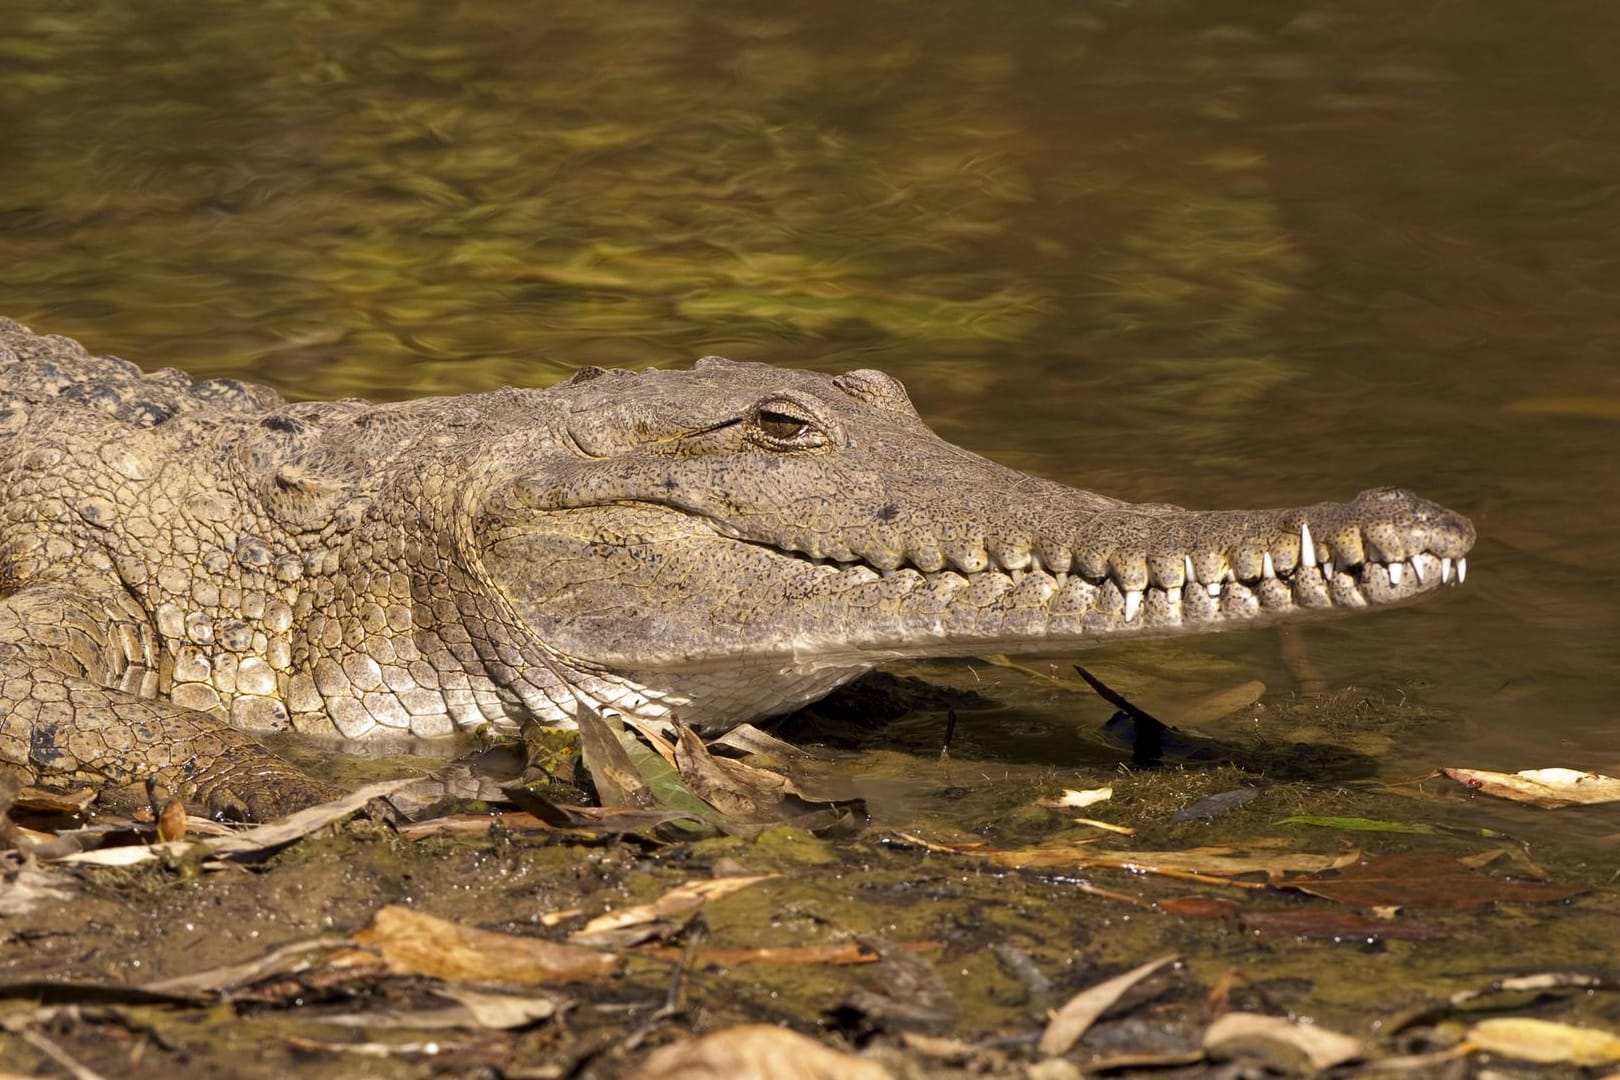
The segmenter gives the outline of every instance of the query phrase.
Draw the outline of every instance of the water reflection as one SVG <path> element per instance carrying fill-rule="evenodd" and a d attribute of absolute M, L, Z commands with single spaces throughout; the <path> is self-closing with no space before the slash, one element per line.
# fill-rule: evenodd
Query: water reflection
<path fill-rule="evenodd" d="M 0 29 L 0 311 L 149 363 L 252 375 L 296 396 L 400 396 L 554 380 L 578 364 L 663 365 L 710 352 L 796 364 L 882 367 L 901 375 L 944 434 L 1016 465 L 1119 495 L 1204 506 L 1285 504 L 1400 483 L 1474 514 L 1482 536 L 1468 589 L 1447 603 L 1307 632 L 1308 650 L 1327 681 L 1409 689 L 1462 718 L 1435 746 L 1479 764 L 1620 766 L 1613 700 L 1620 688 L 1615 441 L 1620 142 L 1612 109 L 1620 79 L 1608 54 L 1620 8 L 1519 3 L 1492 6 L 1189 4 L 825 4 L 797 13 L 758 3 L 477 5 L 272 0 L 256 5 L 20 1 Z M 1144 679 L 1196 663 L 1290 687 L 1272 633 L 1141 648 L 1117 661 Z"/>

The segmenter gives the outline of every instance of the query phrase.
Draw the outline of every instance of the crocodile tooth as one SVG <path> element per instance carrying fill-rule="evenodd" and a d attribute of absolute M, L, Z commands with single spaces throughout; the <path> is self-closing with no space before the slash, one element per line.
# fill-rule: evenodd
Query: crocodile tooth
<path fill-rule="evenodd" d="M 1191 582 L 1196 581 L 1196 575 L 1192 559 L 1189 555 L 1184 555 L 1185 571 L 1185 577 L 1186 581 Z"/>
<path fill-rule="evenodd" d="M 1180 586 L 1172 586 L 1165 590 L 1167 602 L 1173 605 L 1181 603 L 1182 597 L 1182 590 Z"/>
<path fill-rule="evenodd" d="M 1262 576 L 1266 579 L 1272 579 L 1276 576 L 1274 564 L 1272 557 L 1268 549 L 1263 553 L 1262 564 Z"/>
<path fill-rule="evenodd" d="M 1124 607 L 1124 622 L 1131 622 L 1140 610 L 1143 598 L 1143 591 L 1134 589 L 1126 591 Z"/>
<path fill-rule="evenodd" d="M 1335 570 L 1333 559 L 1322 561 L 1321 570 L 1324 580 L 1331 580 L 1334 574 Z"/>
<path fill-rule="evenodd" d="M 1458 584 L 1462 584 L 1466 578 L 1467 561 L 1465 556 L 1457 559 L 1456 563 L 1457 579 Z"/>
<path fill-rule="evenodd" d="M 1313 539 L 1307 522 L 1302 521 L 1300 533 L 1300 565 L 1307 567 L 1313 567 L 1317 565 L 1316 552 Z"/>
<path fill-rule="evenodd" d="M 1411 563 L 1414 574 L 1420 586 L 1424 584 L 1424 573 L 1420 557 L 1414 556 Z"/>
<path fill-rule="evenodd" d="M 1403 563 L 1399 561 L 1393 561 L 1387 565 L 1388 574 L 1391 586 L 1398 587 L 1401 583 L 1403 576 Z"/>
<path fill-rule="evenodd" d="M 1206 584 L 1206 589 L 1209 596 L 1216 598 L 1220 597 L 1222 585 L 1217 581 L 1213 581 Z"/>
<path fill-rule="evenodd" d="M 1452 576 L 1453 560 L 1449 557 L 1442 557 L 1441 562 L 1441 576 L 1443 584 L 1450 582 Z"/>

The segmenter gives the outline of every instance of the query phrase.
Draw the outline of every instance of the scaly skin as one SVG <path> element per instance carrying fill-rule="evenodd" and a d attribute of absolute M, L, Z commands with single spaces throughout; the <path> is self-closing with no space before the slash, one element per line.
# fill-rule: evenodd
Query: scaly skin
<path fill-rule="evenodd" d="M 253 743 L 251 733 L 287 729 L 349 737 L 446 735 L 459 728 L 568 724 L 582 707 L 682 718 L 707 729 L 792 710 L 888 658 L 1062 649 L 1117 637 L 1178 633 L 1406 602 L 1461 580 L 1474 529 L 1464 517 L 1395 489 L 1289 510 L 1201 512 L 1118 501 L 1007 470 L 938 439 L 918 418 L 898 381 L 872 370 L 834 376 L 705 358 L 688 372 L 582 372 L 565 386 L 396 403 L 287 403 L 265 388 L 138 369 L 0 319 L 0 760 L 37 777 L 129 784 L 153 775 L 218 812 L 259 818 L 329 794 Z"/>

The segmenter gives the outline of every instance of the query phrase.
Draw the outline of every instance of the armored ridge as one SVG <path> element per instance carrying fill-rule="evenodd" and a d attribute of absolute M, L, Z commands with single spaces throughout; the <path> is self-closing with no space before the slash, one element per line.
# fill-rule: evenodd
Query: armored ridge
<path fill-rule="evenodd" d="M 218 812 L 261 818 L 326 793 L 256 745 L 252 733 L 288 728 L 352 738 L 570 722 L 582 707 L 682 718 L 707 730 L 794 709 L 888 658 L 1056 650 L 1114 638 L 1183 633 L 1404 603 L 1462 581 L 1474 532 L 1466 518 L 1394 488 L 1288 510 L 1204 511 L 1123 502 L 1008 470 L 939 439 L 921 422 L 899 382 L 875 370 L 833 376 L 704 358 L 690 370 L 635 373 L 586 369 L 560 387 L 379 404 L 356 401 L 288 403 L 267 388 L 140 369 L 0 319 L 0 763 L 36 776 L 126 784 L 156 773 Z"/>

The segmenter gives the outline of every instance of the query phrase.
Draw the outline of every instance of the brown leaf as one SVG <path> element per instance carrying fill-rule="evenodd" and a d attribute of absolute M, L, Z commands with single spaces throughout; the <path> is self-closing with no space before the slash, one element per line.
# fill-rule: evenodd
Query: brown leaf
<path fill-rule="evenodd" d="M 11 806 L 17 810 L 75 816 L 83 814 L 96 799 L 99 792 L 89 788 L 69 793 L 58 793 L 25 786 L 17 791 Z"/>
<path fill-rule="evenodd" d="M 652 903 L 637 905 L 595 917 L 568 939 L 574 944 L 598 947 L 627 947 L 657 937 L 667 937 L 680 929 L 692 915 L 708 901 L 722 898 L 745 887 L 781 875 L 757 875 L 691 880 L 668 891 Z"/>
<path fill-rule="evenodd" d="M 1352 913 L 1322 908 L 1303 908 L 1299 909 L 1246 911 L 1238 915 L 1239 924 L 1246 929 L 1286 934 L 1299 938 L 1366 941 L 1375 939 L 1394 940 L 1432 940 L 1448 936 L 1444 930 L 1427 924 L 1370 919 Z"/>
<path fill-rule="evenodd" d="M 603 808 L 625 808 L 644 811 L 656 808 L 656 800 L 615 733 L 599 715 L 589 709 L 583 709 L 577 718 L 581 756 Z"/>
<path fill-rule="evenodd" d="M 1171 954 L 1146 963 L 1120 975 L 1097 984 L 1076 995 L 1053 1014 L 1038 1044 L 1039 1052 L 1046 1056 L 1055 1056 L 1067 1053 L 1104 1012 L 1115 1005 L 1131 988 L 1166 965 L 1180 960 L 1177 955 Z"/>
<path fill-rule="evenodd" d="M 1362 858 L 1358 850 L 1336 855 L 1285 852 L 1251 852 L 1229 847 L 1205 847 L 1171 851 L 1110 851 L 1093 846 L 1093 841 L 1069 841 L 1044 846 L 1018 849 L 998 849 L 976 844 L 948 844 L 929 841 L 903 833 L 902 838 L 931 850 L 986 859 L 995 865 L 1023 869 L 1098 867 L 1127 869 L 1136 872 L 1219 881 L 1245 874 L 1263 874 L 1274 881 L 1292 873 L 1314 873 L 1350 865 Z"/>
<path fill-rule="evenodd" d="M 765 1025 L 742 1025 L 662 1048 L 651 1055 L 642 1066 L 631 1074 L 634 1080 L 892 1080 L 892 1074 L 880 1064 L 828 1048 L 813 1039 L 784 1029 Z"/>
<path fill-rule="evenodd" d="M 1223 1060 L 1257 1060 L 1270 1070 L 1297 1075 L 1314 1074 L 1362 1056 L 1365 1049 L 1361 1040 L 1315 1025 L 1298 1023 L 1279 1017 L 1236 1012 L 1222 1015 L 1207 1028 L 1202 1043 L 1211 1056 Z"/>
<path fill-rule="evenodd" d="M 1620 1037 L 1608 1032 L 1537 1019 L 1517 1017 L 1500 1017 L 1483 1020 L 1471 1026 L 1465 1038 L 1467 1042 L 1477 1049 L 1515 1059 L 1546 1064 L 1569 1064 L 1588 1067 L 1602 1066 L 1620 1062 Z"/>
<path fill-rule="evenodd" d="M 677 740 L 674 752 L 676 767 L 689 790 L 731 820 L 743 824 L 760 824 L 790 822 L 811 827 L 811 822 L 802 820 L 807 816 L 827 815 L 830 823 L 835 804 L 811 802 L 787 777 L 733 760 L 712 755 L 697 734 L 683 725 L 677 725 Z"/>
<path fill-rule="evenodd" d="M 745 949 L 701 949 L 691 956 L 692 966 L 713 966 L 726 968 L 748 964 L 761 964 L 779 966 L 817 965 L 847 966 L 877 963 L 883 958 L 877 949 L 866 943 L 851 942 L 839 944 L 800 946 L 770 946 Z M 654 957 L 662 960 L 679 961 L 687 958 L 687 950 L 670 947 L 651 947 L 636 950 L 633 955 Z M 928 952 L 943 949 L 943 943 L 935 941 L 898 943 L 895 947 L 908 952 Z"/>
<path fill-rule="evenodd" d="M 355 942 L 377 948 L 393 973 L 430 976 L 454 981 L 499 982 L 528 985 L 583 979 L 600 979 L 616 973 L 622 962 L 617 957 L 603 952 L 534 938 L 485 930 L 423 914 L 394 904 L 379 909 L 370 925 L 352 936 Z"/>
<path fill-rule="evenodd" d="M 1443 858 L 1411 854 L 1399 854 L 1372 859 L 1332 877 L 1290 879 L 1281 886 L 1361 908 L 1390 907 L 1431 910 L 1465 911 L 1498 902 L 1544 903 L 1558 902 L 1587 891 L 1584 886 L 1508 880 L 1476 872 Z"/>
<path fill-rule="evenodd" d="M 1526 770 L 1511 774 L 1461 768 L 1441 768 L 1440 773 L 1481 793 L 1547 808 L 1606 803 L 1620 801 L 1620 778 L 1562 768 Z"/>
<path fill-rule="evenodd" d="M 1243 910 L 1240 904 L 1229 899 L 1194 895 L 1196 896 L 1170 897 L 1157 901 L 1156 906 L 1161 910 L 1171 914 L 1189 918 L 1227 918 L 1236 916 Z"/>

